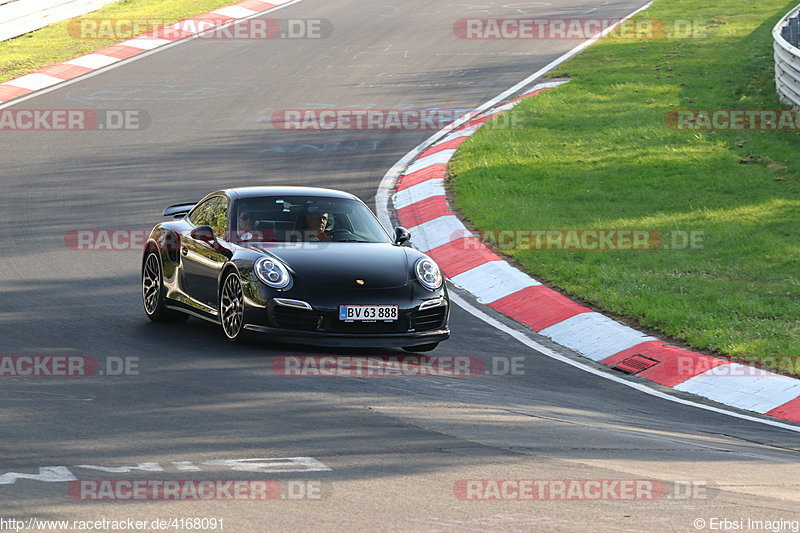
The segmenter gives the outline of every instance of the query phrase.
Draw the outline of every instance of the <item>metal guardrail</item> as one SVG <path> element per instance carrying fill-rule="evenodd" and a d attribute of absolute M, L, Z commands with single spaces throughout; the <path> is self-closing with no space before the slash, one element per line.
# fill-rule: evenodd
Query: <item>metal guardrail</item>
<path fill-rule="evenodd" d="M 785 16 L 773 29 L 776 89 L 782 102 L 796 108 L 800 108 L 800 5 Z"/>
<path fill-rule="evenodd" d="M 104 5 L 118 0 L 16 0 L 6 1 L 0 0 L 0 42 L 41 28 L 49 24 L 82 15 L 100 8 Z"/>

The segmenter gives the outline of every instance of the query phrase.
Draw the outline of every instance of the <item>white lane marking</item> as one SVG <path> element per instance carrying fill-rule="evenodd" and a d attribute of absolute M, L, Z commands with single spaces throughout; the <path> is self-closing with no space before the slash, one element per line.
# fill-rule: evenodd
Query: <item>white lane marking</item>
<path fill-rule="evenodd" d="M 82 56 L 66 62 L 65 64 L 74 65 L 94 69 L 100 69 L 122 60 L 118 58 L 96 53 Z"/>
<path fill-rule="evenodd" d="M 257 17 L 266 12 L 273 12 L 303 1 L 304 0 L 273 0 L 268 3 L 275 4 L 275 7 L 271 7 L 247 17 L 229 22 L 215 27 L 200 33 L 178 40 L 169 42 L 169 44 L 150 50 L 144 52 L 117 62 L 96 71 L 79 76 L 63 82 L 58 85 L 46 88 L 39 91 L 4 102 L 0 102 L 0 109 L 7 108 L 36 97 L 85 80 L 122 66 L 145 58 L 192 40 L 201 38 L 211 33 L 228 27 L 248 19 Z M 69 64 L 75 64 L 77 63 L 67 62 Z"/>
<path fill-rule="evenodd" d="M 69 482 L 77 479 L 67 467 L 61 466 L 52 466 L 50 467 L 39 467 L 39 474 L 30 474 L 14 472 L 10 472 L 0 475 L 0 485 L 7 484 L 14 484 L 17 479 L 26 479 L 47 482 Z"/>
<path fill-rule="evenodd" d="M 32 90 L 37 90 L 65 81 L 55 77 L 39 73 L 32 73 L 9 81 L 3 84 Z"/>
<path fill-rule="evenodd" d="M 193 464 L 191 461 L 172 461 L 172 463 L 178 471 L 200 471 L 201 469 Z"/>
<path fill-rule="evenodd" d="M 226 467 L 233 471 L 244 472 L 269 473 L 289 473 L 333 471 L 327 465 L 312 457 L 289 457 L 285 458 L 256 458 L 211 460 L 198 463 L 210 467 Z M 77 479 L 69 468 L 65 466 L 38 467 L 39 474 L 10 472 L 0 475 L 0 485 L 7 484 L 15 484 L 17 479 L 27 479 L 45 482 L 64 482 L 73 481 Z M 159 463 L 141 463 L 133 466 L 105 467 L 92 465 L 77 465 L 71 468 L 77 468 L 95 470 L 111 473 L 129 473 L 134 470 L 141 471 L 165 471 Z M 178 471 L 197 470 L 203 470 L 199 467 L 194 467 L 190 461 L 172 461 Z"/>
<path fill-rule="evenodd" d="M 224 7 L 211 12 L 211 13 L 231 17 L 235 19 L 239 19 L 251 16 L 257 13 L 256 11 L 239 6 L 232 5 L 230 6 Z"/>
<path fill-rule="evenodd" d="M 291 457 L 287 458 L 261 458 L 205 461 L 201 463 L 202 465 L 213 466 L 226 466 L 235 471 L 271 473 L 306 472 L 317 471 L 332 471 L 332 469 L 313 457 Z"/>
<path fill-rule="evenodd" d="M 528 287 L 540 285 L 539 282 L 504 261 L 490 261 L 450 278 L 454 284 L 467 290 L 478 298 L 479 302 L 488 304 Z"/>
<path fill-rule="evenodd" d="M 554 88 L 569 82 L 566 80 L 562 80 L 560 81 L 550 82 L 538 84 L 534 87 L 527 91 L 522 93 L 522 97 L 530 95 L 534 92 L 539 91 L 545 89 Z"/>
<path fill-rule="evenodd" d="M 471 136 L 473 134 L 479 129 L 480 125 L 475 125 L 463 129 L 449 134 L 431 146 L 434 147 L 458 138 Z"/>
<path fill-rule="evenodd" d="M 430 179 L 397 192 L 394 197 L 394 205 L 396 209 L 400 209 L 431 197 L 440 196 L 445 196 L 444 179 Z"/>
<path fill-rule="evenodd" d="M 586 312 L 575 315 L 539 332 L 542 335 L 550 338 L 554 341 L 596 361 L 600 361 L 605 358 L 647 341 L 658 340 L 654 337 L 648 336 L 634 329 L 619 323 L 608 317 L 596 312 Z"/>
<path fill-rule="evenodd" d="M 512 109 L 523 102 L 525 100 L 516 100 L 518 101 L 513 101 L 498 107 L 491 109 L 490 111 L 478 118 L 482 118 L 485 116 L 503 112 Z"/>
<path fill-rule="evenodd" d="M 662 399 L 732 417 L 800 433 L 800 427 L 768 419 L 763 419 L 683 399 L 628 380 L 563 356 L 543 346 L 524 335 L 508 327 L 475 308 L 456 295 L 451 293 L 450 298 L 454 303 L 488 324 L 510 335 L 520 342 L 546 356 L 598 376 Z M 392 225 L 389 213 L 389 203 L 397 180 L 412 160 L 434 143 L 458 128 L 474 115 L 469 114 L 435 133 L 411 150 L 386 172 L 376 192 L 375 202 L 377 217 L 387 229 Z M 600 38 L 601 34 L 579 45 L 561 56 L 516 85 L 479 107 L 478 110 L 486 110 L 504 100 L 573 56 Z M 623 22 L 650 7 L 654 3 L 651 1 L 621 20 Z M 613 31 L 617 24 L 610 26 L 606 31 Z"/>
<path fill-rule="evenodd" d="M 82 67 L 90 68 L 95 70 L 112 65 L 121 61 L 118 57 L 113 57 L 100 54 L 87 54 L 89 55 L 82 56 L 66 62 L 67 65 L 75 65 Z"/>
<path fill-rule="evenodd" d="M 710 369 L 675 386 L 679 390 L 700 395 L 722 403 L 757 412 L 765 413 L 800 396 L 800 380 L 764 371 L 737 363 L 730 363 Z"/>
<path fill-rule="evenodd" d="M 166 29 L 195 33 L 209 29 L 214 27 L 215 23 L 207 20 L 187 19 L 186 20 L 180 21 L 174 24 L 167 26 Z"/>
<path fill-rule="evenodd" d="M 142 49 L 143 50 L 150 50 L 170 43 L 173 41 L 154 37 L 139 37 L 119 43 L 120 45 L 125 46 Z"/>
<path fill-rule="evenodd" d="M 382 179 L 376 192 L 375 205 L 376 203 L 376 215 L 381 223 L 390 235 L 392 235 L 392 221 L 389 215 L 389 203 L 393 195 L 397 179 L 409 164 L 421 151 L 421 146 L 427 146 L 423 143 L 409 152 L 405 156 L 392 167 L 387 172 Z M 436 137 L 436 133 L 428 139 L 432 140 Z"/>
<path fill-rule="evenodd" d="M 133 471 L 147 471 L 151 472 L 164 470 L 159 463 L 141 463 L 136 465 L 116 467 L 109 467 L 94 465 L 76 465 L 76 468 L 95 470 L 110 473 L 129 473 Z"/>
<path fill-rule="evenodd" d="M 544 7 L 553 5 L 549 2 L 525 2 L 523 3 L 517 3 L 507 4 L 503 5 L 503 8 L 510 9 L 514 9 L 518 14 L 523 15 L 534 15 L 538 13 L 538 8 Z M 529 12 L 530 8 L 534 8 L 534 10 Z"/>
<path fill-rule="evenodd" d="M 487 315 L 464 300 L 459 296 L 451 292 L 450 297 L 451 301 L 469 313 L 539 353 L 552 359 L 560 361 L 576 368 L 602 378 L 607 379 L 649 395 L 669 401 L 740 419 L 788 430 L 800 434 L 800 426 L 796 426 L 774 420 L 760 418 L 727 410 L 716 406 L 706 405 L 658 391 L 644 384 L 637 383 L 612 374 L 608 371 L 591 367 L 579 361 L 568 358 L 536 342 L 523 333 L 515 330 Z"/>
<path fill-rule="evenodd" d="M 456 216 L 452 215 L 445 215 L 408 229 L 411 233 L 414 247 L 424 252 L 445 244 L 462 237 L 470 236 L 471 234 Z"/>
<path fill-rule="evenodd" d="M 435 154 L 422 158 L 409 167 L 406 174 L 410 174 L 437 164 L 447 163 L 452 157 L 456 150 L 450 149 L 452 150 L 443 150 Z"/>

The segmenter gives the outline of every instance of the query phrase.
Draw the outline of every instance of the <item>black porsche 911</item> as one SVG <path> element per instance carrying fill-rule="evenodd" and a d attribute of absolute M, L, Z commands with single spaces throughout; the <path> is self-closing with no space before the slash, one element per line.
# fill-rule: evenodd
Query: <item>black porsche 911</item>
<path fill-rule="evenodd" d="M 442 274 L 435 261 L 420 252 L 403 245 L 411 236 L 403 227 L 397 227 L 393 239 L 368 207 L 355 196 L 336 190 L 304 187 L 247 187 L 214 191 L 198 203 L 172 205 L 163 211 L 174 220 L 156 225 L 149 236 L 142 262 L 142 292 L 146 314 L 153 321 L 178 321 L 194 316 L 220 324 L 227 339 L 236 342 L 253 333 L 265 333 L 279 341 L 326 346 L 371 347 L 402 347 L 410 351 L 430 351 L 449 337 L 448 318 L 450 305 Z"/>

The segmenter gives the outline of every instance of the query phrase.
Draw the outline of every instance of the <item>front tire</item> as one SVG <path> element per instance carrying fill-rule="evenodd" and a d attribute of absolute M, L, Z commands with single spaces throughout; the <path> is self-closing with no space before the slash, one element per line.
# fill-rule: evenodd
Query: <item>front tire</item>
<path fill-rule="evenodd" d="M 187 314 L 172 310 L 166 309 L 165 304 L 163 278 L 163 273 L 159 256 L 157 252 L 151 250 L 145 256 L 142 268 L 142 293 L 144 308 L 147 315 L 150 320 L 156 322 L 175 322 L 184 321 L 189 318 Z"/>
<path fill-rule="evenodd" d="M 433 350 L 437 347 L 439 343 L 431 343 L 417 346 L 409 347 L 403 347 L 403 349 L 409 352 L 428 352 Z"/>
<path fill-rule="evenodd" d="M 239 343 L 246 339 L 246 331 L 244 328 L 244 298 L 241 280 L 236 270 L 232 270 L 225 275 L 220 292 L 220 305 L 219 314 L 223 332 L 228 340 L 235 343 Z"/>

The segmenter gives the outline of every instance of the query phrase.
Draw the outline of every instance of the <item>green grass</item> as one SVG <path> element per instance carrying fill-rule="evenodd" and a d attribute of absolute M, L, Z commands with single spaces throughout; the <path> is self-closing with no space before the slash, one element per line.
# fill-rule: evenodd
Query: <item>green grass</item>
<path fill-rule="evenodd" d="M 800 137 L 796 132 L 716 132 L 678 131 L 665 127 L 665 113 L 681 109 L 782 109 L 774 87 L 771 29 L 797 2 L 762 0 L 658 0 L 641 18 L 700 20 L 703 36 L 642 41 L 602 40 L 551 75 L 571 77 L 572 82 L 524 102 L 513 111 L 519 127 L 504 130 L 485 128 L 463 144 L 450 166 L 455 206 L 478 228 L 548 229 L 581 228 L 615 228 L 702 231 L 705 236 L 703 249 L 612 252 L 520 251 L 509 254 L 532 274 L 599 309 L 632 318 L 642 326 L 709 352 L 738 356 L 800 354 Z"/>
<path fill-rule="evenodd" d="M 46 66 L 66 61 L 127 39 L 76 39 L 71 36 L 68 30 L 69 21 L 62 21 L 33 32 L 0 43 L 0 83 L 35 71 Z M 153 18 L 175 21 L 207 12 L 223 6 L 232 4 L 236 0 L 121 0 L 78 18 L 142 19 Z"/>

